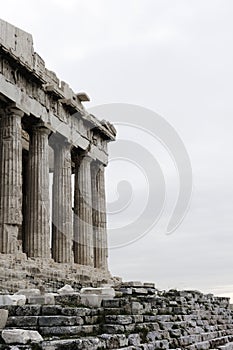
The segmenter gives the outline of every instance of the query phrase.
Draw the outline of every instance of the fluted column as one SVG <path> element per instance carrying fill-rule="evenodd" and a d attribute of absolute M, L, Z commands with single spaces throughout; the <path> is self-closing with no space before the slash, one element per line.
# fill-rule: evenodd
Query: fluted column
<path fill-rule="evenodd" d="M 27 209 L 27 213 L 25 233 L 25 248 L 26 252 L 29 257 L 44 258 L 50 258 L 50 210 L 49 187 L 49 170 L 48 147 L 48 136 L 50 132 L 49 130 L 41 125 L 33 126 L 30 138 L 28 168 L 28 188 Z"/>
<path fill-rule="evenodd" d="M 72 219 L 73 215 L 72 210 L 72 194 L 71 177 L 72 173 L 71 162 L 71 145 L 63 139 L 55 139 L 55 140 L 52 146 L 54 150 L 54 164 L 53 187 L 53 194 L 52 239 L 52 257 L 56 262 L 65 263 L 73 263 L 73 228 Z"/>
<path fill-rule="evenodd" d="M 77 155 L 75 162 L 75 184 L 74 207 L 74 262 L 83 265 L 94 266 L 93 253 L 93 237 L 92 214 L 92 205 L 91 182 L 91 172 L 90 165 L 92 160 L 90 157 L 86 156 L 79 158 Z"/>
<path fill-rule="evenodd" d="M 107 263 L 108 255 L 107 239 L 106 216 L 106 206 L 105 191 L 105 187 L 104 166 L 97 162 L 93 162 L 91 169 L 92 171 L 92 190 L 93 212 L 93 233 L 94 255 L 94 265 L 95 267 L 107 270 L 108 268 L 108 261 Z"/>
<path fill-rule="evenodd" d="M 16 108 L 9 108 L 5 110 L 1 110 L 0 125 L 0 253 L 15 254 L 19 249 L 18 234 L 19 228 L 22 224 L 22 142 L 21 135 L 22 131 L 21 124 L 21 119 L 24 113 Z"/>

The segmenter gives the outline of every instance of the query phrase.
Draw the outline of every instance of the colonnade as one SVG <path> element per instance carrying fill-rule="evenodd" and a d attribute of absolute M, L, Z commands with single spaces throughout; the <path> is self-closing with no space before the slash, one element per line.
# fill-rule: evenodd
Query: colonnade
<path fill-rule="evenodd" d="M 26 200 L 23 219 L 22 204 L 23 200 L 22 179 L 23 168 L 22 151 L 22 118 L 24 113 L 16 108 L 5 108 L 0 110 L 0 254 L 15 254 L 18 249 L 18 238 L 24 219 L 24 232 L 22 236 L 22 250 L 30 258 L 54 259 L 55 262 L 70 264 L 75 263 L 103 269 L 107 269 L 107 242 L 104 175 L 104 165 L 90 156 L 73 147 L 63 136 L 53 137 L 54 165 L 52 207 L 52 241 L 50 237 L 50 208 L 49 185 L 49 138 L 51 131 L 41 123 L 35 124 L 29 130 L 29 142 L 28 161 L 26 174 L 27 180 Z M 72 193 L 72 168 L 74 168 L 75 177 L 74 184 L 74 200 Z"/>

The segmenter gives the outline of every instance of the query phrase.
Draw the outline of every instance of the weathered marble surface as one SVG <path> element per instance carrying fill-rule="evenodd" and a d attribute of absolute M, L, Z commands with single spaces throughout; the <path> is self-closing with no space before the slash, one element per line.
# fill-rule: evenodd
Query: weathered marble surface
<path fill-rule="evenodd" d="M 45 66 L 45 63 L 39 55 L 34 52 L 32 36 L 25 32 L 0 19 L 0 52 L 11 57 L 19 66 L 17 73 L 11 65 L 10 60 L 2 60 L 2 65 L 0 65 L 0 94 L 6 97 L 27 115 L 32 115 L 49 126 L 53 130 L 58 130 L 68 141 L 76 146 L 86 150 L 90 147 L 92 156 L 97 158 L 106 165 L 107 162 L 107 140 L 114 140 L 116 131 L 114 127 L 109 123 L 105 121 L 100 121 L 92 115 L 88 113 L 79 98 L 79 94 L 74 93 L 67 83 L 59 80 L 54 72 L 49 71 Z M 25 69 L 31 77 L 30 81 L 25 74 Z M 102 140 L 101 133 L 104 137 L 104 143 Z"/>
<path fill-rule="evenodd" d="M 19 249 L 20 242 L 18 242 L 19 226 L 22 225 L 22 145 L 21 132 L 22 134 L 21 119 L 23 116 L 23 112 L 14 108 L 8 108 L 0 111 L 0 221 L 1 229 L 0 252 L 8 254 L 15 254 Z"/>
<path fill-rule="evenodd" d="M 110 280 L 107 261 L 106 205 L 105 200 L 104 168 L 108 162 L 108 142 L 115 140 L 116 132 L 115 127 L 105 120 L 100 121 L 85 110 L 84 103 L 89 101 L 89 97 L 83 92 L 76 93 L 64 82 L 59 80 L 56 74 L 46 68 L 43 60 L 33 49 L 33 36 L 0 19 L 0 176 L 0 255 L 0 274 L 1 278 L 0 291 L 6 289 L 12 290 L 46 284 L 70 282 L 74 284 L 83 281 L 87 284 Z M 50 192 L 49 171 L 53 171 L 53 199 L 50 205 Z M 74 212 L 73 207 L 71 174 L 75 175 Z M 50 211 L 52 211 L 52 234 L 50 219 Z M 93 175 L 93 170 L 98 163 L 97 172 Z"/>
<path fill-rule="evenodd" d="M 71 145 L 63 139 L 58 142 L 54 143 L 54 164 L 53 187 L 53 201 L 54 205 L 53 210 L 53 219 L 52 238 L 53 242 L 52 247 L 52 256 L 55 261 L 61 263 L 71 263 L 74 261 L 72 241 L 73 241 L 73 228 L 72 219 L 73 215 L 72 208 L 72 187 L 71 180 L 72 170 L 71 149 Z"/>
<path fill-rule="evenodd" d="M 41 342 L 43 339 L 40 334 L 36 331 L 25 330 L 19 329 L 14 329 L 10 330 L 3 330 L 2 335 L 2 337 L 6 343 L 7 344 L 26 344 L 30 342 Z"/>
<path fill-rule="evenodd" d="M 27 208 L 28 212 L 25 219 L 26 224 L 25 235 L 25 251 L 29 257 L 49 259 L 51 257 L 50 250 L 50 210 L 49 187 L 49 170 L 48 147 L 48 140 L 49 130 L 39 125 L 32 128 L 31 141 L 29 150 L 28 173 L 28 188 L 27 201 L 28 205 Z"/>
<path fill-rule="evenodd" d="M 75 182 L 74 205 L 74 261 L 79 264 L 90 266 L 94 266 L 93 232 L 92 209 L 92 199 L 91 176 L 91 163 L 92 159 L 87 156 L 82 157 L 77 157 L 75 161 L 76 163 Z"/>
<path fill-rule="evenodd" d="M 8 317 L 8 310 L 0 309 L 0 331 L 4 329 L 6 325 Z"/>

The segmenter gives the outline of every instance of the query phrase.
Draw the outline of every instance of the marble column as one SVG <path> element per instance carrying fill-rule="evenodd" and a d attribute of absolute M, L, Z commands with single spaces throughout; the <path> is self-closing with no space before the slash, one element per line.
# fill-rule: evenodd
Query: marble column
<path fill-rule="evenodd" d="M 0 125 L 0 253 L 13 254 L 19 250 L 19 244 L 18 239 L 19 229 L 22 224 L 22 137 L 21 119 L 25 113 L 15 108 L 8 108 L 4 110 L 1 110 Z"/>
<path fill-rule="evenodd" d="M 94 266 L 93 237 L 92 214 L 92 205 L 91 182 L 91 170 L 90 168 L 92 159 L 87 156 L 81 156 L 83 157 L 76 156 L 75 163 L 75 183 L 74 206 L 74 262 L 83 265 Z"/>
<path fill-rule="evenodd" d="M 52 256 L 55 261 L 61 263 L 73 263 L 73 228 L 72 219 L 73 215 L 72 208 L 72 192 L 71 177 L 72 173 L 71 158 L 71 145 L 62 138 L 56 138 L 54 143 L 52 146 L 54 150 L 54 164 L 53 187 L 53 205 L 52 228 Z"/>
<path fill-rule="evenodd" d="M 27 216 L 25 226 L 25 249 L 28 257 L 41 258 L 49 259 L 51 255 L 50 252 L 50 209 L 49 186 L 49 169 L 48 146 L 48 136 L 50 131 L 42 125 L 37 125 L 32 127 L 32 131 L 30 137 L 28 168 L 28 185 L 27 208 Z"/>
<path fill-rule="evenodd" d="M 107 239 L 106 216 L 106 208 L 105 187 L 104 166 L 97 162 L 93 162 L 92 167 L 92 189 L 93 211 L 93 234 L 94 256 L 94 267 L 99 268 L 106 270 L 108 269 L 108 261 L 107 263 L 108 256 Z"/>

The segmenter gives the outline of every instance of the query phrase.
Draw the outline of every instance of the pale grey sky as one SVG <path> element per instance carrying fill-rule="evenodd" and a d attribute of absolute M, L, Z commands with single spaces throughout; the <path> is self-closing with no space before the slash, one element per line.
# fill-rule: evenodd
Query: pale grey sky
<path fill-rule="evenodd" d="M 166 212 L 156 227 L 140 240 L 123 248 L 110 250 L 110 266 L 112 273 L 126 279 L 147 280 L 154 281 L 159 288 L 192 288 L 233 296 L 233 280 L 232 276 L 233 258 L 232 250 L 233 244 L 233 164 L 233 120 L 232 116 L 233 54 L 233 3 L 229 0 L 97 0 L 43 0 L 35 2 L 28 0 L 9 0 L 1 5 L 1 18 L 33 34 L 35 49 L 44 59 L 48 68 L 56 72 L 58 77 L 69 83 L 75 91 L 85 91 L 90 95 L 92 100 L 87 107 L 114 102 L 136 104 L 150 109 L 158 113 L 170 123 L 178 133 L 186 146 L 192 164 L 194 185 L 192 201 L 188 214 L 179 228 L 171 235 L 165 235 L 164 227 L 177 192 L 177 175 L 169 157 L 160 145 L 152 145 L 148 139 L 142 137 L 140 142 L 154 154 L 163 168 L 167 186 L 167 203 Z M 117 198 L 116 191 L 117 183 L 126 177 L 135 191 L 134 196 L 134 203 L 131 211 L 109 219 L 110 225 L 121 224 L 128 220 L 133 220 L 137 211 L 146 200 L 146 188 L 141 174 L 136 175 L 129 168 L 126 176 L 122 170 L 127 168 L 120 164 L 110 165 L 107 174 L 107 185 L 108 197 L 112 202 Z M 120 128 L 118 136 L 133 138 L 132 132 Z"/>

